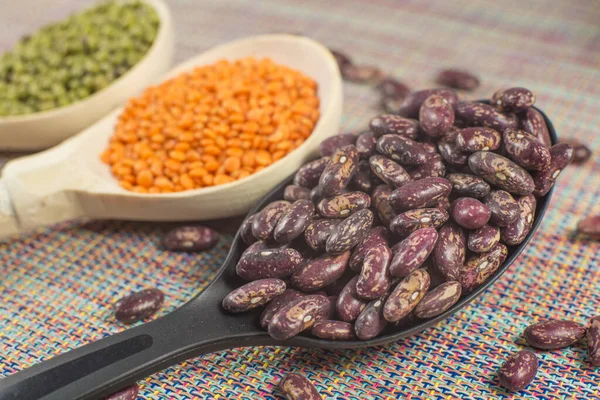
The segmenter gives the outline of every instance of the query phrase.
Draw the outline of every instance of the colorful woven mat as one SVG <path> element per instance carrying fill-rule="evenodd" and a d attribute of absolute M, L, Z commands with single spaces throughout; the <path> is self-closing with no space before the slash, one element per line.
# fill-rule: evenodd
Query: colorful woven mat
<path fill-rule="evenodd" d="M 587 365 L 585 346 L 538 353 L 541 368 L 533 384 L 514 397 L 498 388 L 495 373 L 505 358 L 519 348 L 519 335 L 528 324 L 543 318 L 569 318 L 583 323 L 600 312 L 598 255 L 600 243 L 572 235 L 578 219 L 600 211 L 600 167 L 594 159 L 581 167 L 571 166 L 561 175 L 553 201 L 538 234 L 508 272 L 484 295 L 451 318 L 403 342 L 358 351 L 328 351 L 285 348 L 244 348 L 220 352 L 184 362 L 140 381 L 140 399 L 280 399 L 276 385 L 289 371 L 303 371 L 327 399 L 503 399 L 508 398 L 573 399 L 599 398 L 600 370 Z M 488 98 L 496 88 L 508 85 L 527 86 L 537 94 L 537 104 L 551 117 L 561 137 L 575 137 L 589 143 L 598 158 L 600 149 L 600 8 L 595 0 L 551 1 L 532 0 L 486 1 L 315 0 L 279 1 L 169 0 L 177 28 L 177 58 L 178 62 L 217 44 L 248 35 L 273 32 L 300 32 L 350 54 L 358 62 L 376 64 L 416 88 L 431 87 L 437 69 L 450 66 L 463 67 L 480 75 L 483 85 L 468 98 Z M 82 225 L 70 224 L 38 232 L 0 246 L 0 376 L 4 376 L 88 342 L 125 329 L 111 319 L 110 306 L 120 295 L 149 286 L 157 286 L 167 294 L 166 304 L 159 314 L 170 312 L 203 287 L 224 259 L 231 236 L 226 236 L 217 249 L 199 256 L 162 252 L 157 245 L 165 225 L 119 222 L 95 222 Z M 58 19 L 90 1 L 68 0 L 41 1 L 31 0 L 0 0 L 0 50 L 7 48 L 18 36 L 49 20 Z M 343 128 L 350 131 L 362 129 L 376 112 L 377 95 L 368 87 L 345 84 Z"/>

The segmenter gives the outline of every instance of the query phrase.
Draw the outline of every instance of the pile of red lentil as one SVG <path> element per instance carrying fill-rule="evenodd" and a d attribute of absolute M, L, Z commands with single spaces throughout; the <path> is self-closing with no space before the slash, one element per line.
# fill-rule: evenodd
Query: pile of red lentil
<path fill-rule="evenodd" d="M 101 156 L 103 162 L 110 165 L 112 173 L 123 188 L 140 193 L 169 193 L 224 184 L 246 177 L 270 165 L 301 145 L 312 132 L 320 116 L 316 82 L 299 72 L 266 59 L 245 58 L 232 62 L 223 60 L 179 75 L 157 86 L 150 87 L 139 97 L 130 99 L 119 118 L 108 146 Z"/>

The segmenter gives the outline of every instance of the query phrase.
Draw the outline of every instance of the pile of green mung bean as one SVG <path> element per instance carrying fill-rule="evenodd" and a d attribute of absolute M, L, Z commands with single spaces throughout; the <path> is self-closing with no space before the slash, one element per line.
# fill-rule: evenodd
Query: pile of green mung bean
<path fill-rule="evenodd" d="M 159 25 L 159 18 L 154 9 L 140 0 L 124 1 L 111 0 L 70 16 L 63 21 L 45 26 L 34 33 L 21 39 L 12 50 L 0 56 L 0 117 L 29 114 L 65 106 L 86 98 L 106 87 L 140 61 L 151 46 L 156 37 Z"/>

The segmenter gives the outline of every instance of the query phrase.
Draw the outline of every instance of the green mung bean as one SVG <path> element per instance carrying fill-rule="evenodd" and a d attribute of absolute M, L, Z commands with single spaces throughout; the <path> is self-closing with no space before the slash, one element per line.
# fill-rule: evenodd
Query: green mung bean
<path fill-rule="evenodd" d="M 23 37 L 11 50 L 0 56 L 0 117 L 29 114 L 65 106 L 86 98 L 109 85 L 141 60 L 156 38 L 159 25 L 158 15 L 152 7 L 140 0 L 122 1 L 111 0 L 70 16 L 63 21 L 44 26 L 34 33 Z"/>

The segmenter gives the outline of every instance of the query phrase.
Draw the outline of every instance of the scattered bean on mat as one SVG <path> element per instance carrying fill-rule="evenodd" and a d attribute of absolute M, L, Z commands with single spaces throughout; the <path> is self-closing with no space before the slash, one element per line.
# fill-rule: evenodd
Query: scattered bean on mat
<path fill-rule="evenodd" d="M 131 324 L 149 317 L 155 313 L 162 305 L 164 300 L 164 296 L 163 292 L 156 288 L 148 288 L 124 297 L 116 301 L 113 308 L 115 317 L 117 320 L 125 324 Z"/>

